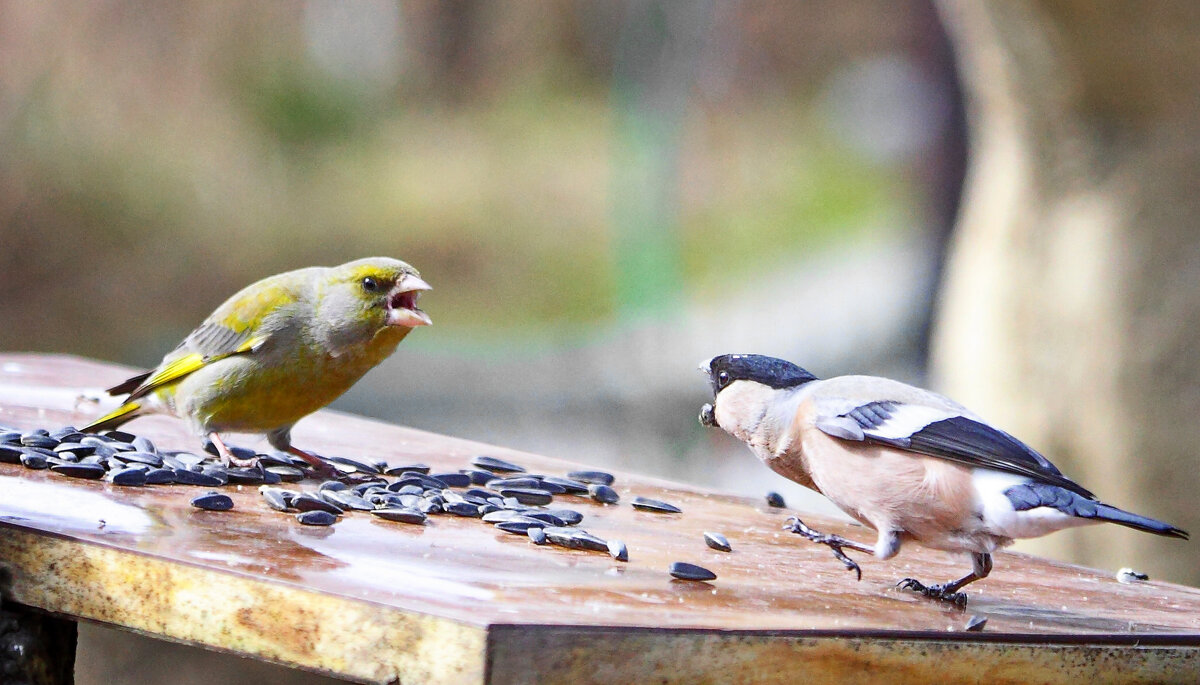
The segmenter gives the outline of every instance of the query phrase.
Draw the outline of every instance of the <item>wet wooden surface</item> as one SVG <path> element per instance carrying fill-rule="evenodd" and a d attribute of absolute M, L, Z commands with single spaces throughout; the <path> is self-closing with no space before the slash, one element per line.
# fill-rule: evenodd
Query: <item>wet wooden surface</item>
<path fill-rule="evenodd" d="M 0 463 L 0 564 L 11 572 L 7 597 L 41 609 L 367 682 L 517 682 L 651 678 L 684 681 L 786 682 L 798 676 L 847 682 L 884 666 L 916 682 L 934 673 L 949 681 L 988 674 L 992 683 L 1037 676 L 1049 681 L 1119 673 L 1153 682 L 1200 669 L 1200 590 L 1159 582 L 1119 584 L 1112 574 L 999 552 L 992 576 L 967 588 L 971 600 L 965 611 L 893 589 L 905 575 L 938 583 L 966 573 L 968 560 L 912 546 L 887 563 L 857 555 L 865 574 L 859 583 L 822 547 L 780 529 L 791 510 L 630 474 L 616 473 L 620 504 L 604 506 L 584 498 L 559 495 L 554 503 L 583 512 L 582 529 L 627 543 L 630 562 L 620 563 L 601 553 L 538 546 L 473 519 L 436 515 L 424 527 L 386 522 L 361 512 L 348 514 L 330 528 L 301 527 L 293 516 L 268 509 L 254 486 L 220 488 L 236 501 L 232 512 L 203 512 L 188 501 L 207 489 L 175 485 L 128 488 Z M 561 475 L 584 464 L 523 453 L 324 411 L 296 425 L 295 444 L 319 453 L 395 463 L 421 461 L 440 471 L 457 471 L 478 454 L 498 455 L 536 473 Z M 81 425 L 111 405 L 90 401 L 132 370 L 70 357 L 0 355 L 0 424 L 24 428 Z M 126 426 L 166 449 L 200 449 L 179 420 L 149 416 Z M 712 583 L 674 582 L 666 571 L 672 561 L 695 562 L 718 573 Z M 866 529 L 812 515 L 803 518 L 818 529 L 872 542 Z M 627 503 L 637 494 L 680 505 L 682 515 L 637 512 Z M 726 534 L 735 551 L 726 554 L 705 547 L 704 530 Z M 988 618 L 985 632 L 963 631 L 972 615 Z M 261 448 L 256 437 L 233 442 Z"/>

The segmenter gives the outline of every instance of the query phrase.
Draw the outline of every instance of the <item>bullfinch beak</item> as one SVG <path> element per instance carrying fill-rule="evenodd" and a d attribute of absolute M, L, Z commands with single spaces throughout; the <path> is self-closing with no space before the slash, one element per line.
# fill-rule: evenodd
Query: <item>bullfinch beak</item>
<path fill-rule="evenodd" d="M 421 293 L 432 289 L 430 285 L 416 275 L 408 274 L 397 283 L 388 299 L 387 325 L 392 326 L 415 327 L 432 325 L 431 318 L 423 311 L 417 307 L 417 302 Z"/>
<path fill-rule="evenodd" d="M 716 424 L 716 416 L 712 404 L 706 403 L 700 409 L 700 425 L 709 428 L 719 428 Z M 713 376 L 713 359 L 707 359 L 700 362 L 696 367 L 711 380 Z M 713 397 L 714 401 L 717 397 Z"/>

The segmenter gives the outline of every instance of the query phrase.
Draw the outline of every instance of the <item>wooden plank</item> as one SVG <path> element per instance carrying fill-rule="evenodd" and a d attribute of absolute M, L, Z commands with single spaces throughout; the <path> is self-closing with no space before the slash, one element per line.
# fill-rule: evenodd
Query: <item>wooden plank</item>
<path fill-rule="evenodd" d="M 753 501 L 629 474 L 616 474 L 622 503 L 606 507 L 578 497 L 558 496 L 556 503 L 584 512 L 583 529 L 627 543 L 631 561 L 622 564 L 601 553 L 541 547 L 472 519 L 438 516 L 422 527 L 384 522 L 364 513 L 349 514 L 331 528 L 309 528 L 266 506 L 254 487 L 222 488 L 236 503 L 232 512 L 201 512 L 188 504 L 202 489 L 171 485 L 127 488 L 0 464 L 0 564 L 11 571 L 10 596 L 25 605 L 361 681 L 530 682 L 564 668 L 582 682 L 594 676 L 692 681 L 704 673 L 745 682 L 839 673 L 904 661 L 912 673 L 927 676 L 943 663 L 974 663 L 999 675 L 1014 667 L 1035 669 L 1049 681 L 1103 675 L 1116 657 L 1130 675 L 1158 681 L 1200 666 L 1200 590 L 1161 582 L 1121 584 L 1107 573 L 1001 552 L 991 577 L 969 587 L 971 599 L 965 612 L 893 588 L 906 575 L 939 582 L 965 573 L 967 560 L 915 547 L 886 563 L 863 558 L 864 580 L 856 583 L 826 549 L 780 530 L 789 513 Z M 560 475 L 580 464 L 417 431 L 327 411 L 299 422 L 295 443 L 323 454 L 403 462 L 422 461 L 444 472 L 462 468 L 482 452 L 520 463 L 533 472 Z M 0 423 L 25 428 L 83 423 L 101 411 L 90 399 L 130 370 L 64 356 L 0 355 Z M 166 449 L 199 449 L 180 420 L 149 416 L 128 426 Z M 673 582 L 665 569 L 676 560 L 700 563 L 720 576 L 712 583 Z M 683 508 L 683 515 L 637 512 L 627 503 L 635 494 L 667 500 Z M 812 526 L 865 541 L 872 538 L 862 527 L 806 515 Z M 701 538 L 707 530 L 723 532 L 735 547 L 733 554 L 709 550 Z M 989 619 L 984 633 L 963 632 L 974 614 Z M 921 658 L 935 646 L 943 659 Z"/>

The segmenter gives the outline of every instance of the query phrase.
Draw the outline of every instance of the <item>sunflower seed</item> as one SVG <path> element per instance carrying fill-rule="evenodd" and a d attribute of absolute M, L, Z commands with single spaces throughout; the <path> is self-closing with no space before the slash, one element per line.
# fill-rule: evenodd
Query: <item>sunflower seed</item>
<path fill-rule="evenodd" d="M 414 463 L 412 464 L 405 464 L 390 466 L 383 472 L 390 476 L 401 476 L 409 472 L 423 475 L 430 473 L 430 467 L 422 463 Z"/>
<path fill-rule="evenodd" d="M 315 510 L 302 512 L 296 516 L 298 522 L 304 525 L 317 526 L 330 526 L 336 522 L 337 516 L 327 511 Z"/>
<path fill-rule="evenodd" d="M 731 546 L 726 537 L 720 533 L 714 532 L 704 532 L 703 537 L 707 546 L 713 549 L 726 552 L 732 551 Z"/>
<path fill-rule="evenodd" d="M 693 581 L 706 581 L 713 580 L 717 578 L 716 574 L 709 570 L 700 566 L 685 562 L 675 562 L 670 565 L 669 571 L 670 575 L 677 579 Z"/>
<path fill-rule="evenodd" d="M 478 496 L 465 494 L 461 495 L 462 500 L 469 502 L 478 506 L 485 506 L 489 505 L 486 499 Z"/>
<path fill-rule="evenodd" d="M 471 483 L 471 479 L 468 475 L 461 473 L 437 473 L 430 476 L 439 480 L 446 484 L 447 487 L 462 488 L 470 487 Z"/>
<path fill-rule="evenodd" d="M 609 540 L 607 543 L 607 551 L 616 561 L 628 562 L 628 551 L 626 545 L 622 541 L 616 540 Z"/>
<path fill-rule="evenodd" d="M 138 436 L 129 442 L 137 449 L 136 450 L 157 454 L 158 450 L 152 441 L 142 436 Z"/>
<path fill-rule="evenodd" d="M 592 483 L 588 488 L 589 493 L 592 499 L 603 504 L 614 504 L 618 502 L 620 498 L 618 493 L 608 485 Z"/>
<path fill-rule="evenodd" d="M 423 500 L 420 495 L 405 494 L 403 495 L 393 495 L 388 498 L 388 502 L 396 503 L 398 502 L 401 506 L 411 508 L 415 507 Z"/>
<path fill-rule="evenodd" d="M 209 475 L 184 469 L 174 469 L 175 482 L 183 485 L 206 486 L 211 487 L 220 486 L 224 484 L 221 480 Z"/>
<path fill-rule="evenodd" d="M 633 499 L 631 503 L 634 508 L 645 511 L 650 511 L 658 513 L 682 513 L 682 510 L 674 505 L 661 501 L 638 496 Z"/>
<path fill-rule="evenodd" d="M 110 471 L 107 477 L 109 481 L 115 485 L 124 486 L 141 486 L 146 484 L 148 468 L 140 468 L 135 466 L 127 468 Z"/>
<path fill-rule="evenodd" d="M 363 498 L 349 491 L 336 491 L 328 490 L 323 493 L 323 499 L 345 510 L 373 511 L 375 507 L 369 502 Z"/>
<path fill-rule="evenodd" d="M 264 477 L 258 468 L 233 467 L 226 470 L 227 482 L 234 484 L 243 484 L 256 485 L 264 483 Z"/>
<path fill-rule="evenodd" d="M 228 470 L 223 466 L 213 464 L 204 466 L 202 473 L 219 480 L 221 485 L 226 485 L 229 481 Z"/>
<path fill-rule="evenodd" d="M 6 463 L 15 464 L 20 463 L 20 461 L 23 451 L 20 447 L 4 444 L 6 445 L 0 445 L 0 463 Z"/>
<path fill-rule="evenodd" d="M 441 490 L 447 487 L 446 483 L 434 477 L 414 472 L 406 472 L 401 475 L 400 479 L 392 483 L 388 487 L 389 490 L 397 491 L 402 487 L 409 485 L 416 485 L 425 490 Z"/>
<path fill-rule="evenodd" d="M 234 505 L 233 500 L 227 495 L 214 492 L 211 492 L 195 497 L 191 501 L 191 505 L 198 508 L 211 511 L 224 511 L 232 509 Z"/>
<path fill-rule="evenodd" d="M 527 535 L 532 542 L 537 545 L 544 545 L 548 543 L 548 540 L 545 532 L 543 528 L 531 527 L 526 532 Z"/>
<path fill-rule="evenodd" d="M 568 509 L 555 509 L 544 512 L 563 521 L 567 526 L 579 524 L 585 517 L 579 512 Z"/>
<path fill-rule="evenodd" d="M 121 452 L 117 455 L 122 461 L 142 463 L 155 467 L 161 466 L 163 463 L 162 457 L 154 453 L 138 451 Z"/>
<path fill-rule="evenodd" d="M 106 431 L 103 435 L 103 437 L 116 441 L 128 443 L 132 442 L 137 437 L 133 434 L 122 430 L 114 429 Z"/>
<path fill-rule="evenodd" d="M 339 515 L 343 513 L 343 508 L 325 501 L 309 493 L 303 493 L 292 500 L 291 506 L 303 512 L 314 511 L 323 511 L 335 515 Z"/>
<path fill-rule="evenodd" d="M 459 472 L 469 477 L 471 485 L 484 485 L 491 480 L 495 478 L 494 474 L 490 472 L 477 469 L 464 469 Z"/>
<path fill-rule="evenodd" d="M 50 467 L 51 470 L 69 477 L 88 479 L 98 479 L 103 478 L 106 472 L 102 466 L 94 464 L 77 464 L 67 463 L 55 465 Z"/>
<path fill-rule="evenodd" d="M 259 464 L 265 468 L 273 466 L 287 466 L 291 467 L 298 466 L 293 459 L 289 455 L 282 453 L 274 453 L 270 454 L 257 454 L 256 458 Z"/>
<path fill-rule="evenodd" d="M 499 493 L 505 497 L 512 497 L 522 504 L 529 505 L 545 505 L 550 503 L 553 499 L 552 494 L 543 490 L 532 488 L 514 488 L 502 488 Z"/>
<path fill-rule="evenodd" d="M 480 514 L 478 510 L 478 505 L 463 501 L 457 501 L 455 502 L 448 502 L 443 505 L 443 509 L 448 512 L 463 517 L 479 518 Z"/>
<path fill-rule="evenodd" d="M 562 519 L 548 512 L 542 511 L 532 511 L 525 514 L 526 517 L 541 521 L 551 526 L 558 527 L 566 527 L 568 524 Z"/>
<path fill-rule="evenodd" d="M 567 473 L 568 478 L 590 484 L 598 484 L 611 486 L 614 481 L 613 475 L 602 471 L 586 470 L 580 470 Z"/>
<path fill-rule="evenodd" d="M 540 486 L 540 479 L 524 476 L 520 477 L 494 478 L 486 484 L 489 489 L 498 490 L 505 488 L 536 488 Z"/>
<path fill-rule="evenodd" d="M 21 453 L 20 460 L 21 464 L 27 468 L 33 470 L 42 470 L 49 468 L 49 461 L 47 455 L 36 452 L 31 448 L 27 448 Z"/>
<path fill-rule="evenodd" d="M 533 486 L 536 489 L 542 490 L 550 493 L 553 495 L 563 494 L 567 492 L 566 488 L 557 484 L 543 480 L 539 480 L 537 485 Z"/>
<path fill-rule="evenodd" d="M 426 515 L 418 511 L 405 508 L 384 508 L 372 510 L 372 514 L 385 520 L 411 524 L 423 524 L 426 520 Z"/>
<path fill-rule="evenodd" d="M 784 508 L 786 505 L 783 497 L 778 492 L 771 491 L 766 494 L 766 502 L 770 508 Z"/>
<path fill-rule="evenodd" d="M 117 451 L 107 444 L 101 444 L 97 445 L 93 445 L 93 455 L 106 459 L 112 457 L 118 453 Z"/>
<path fill-rule="evenodd" d="M 1127 584 L 1149 580 L 1149 575 L 1124 566 L 1116 573 L 1116 579 L 1123 584 Z"/>
<path fill-rule="evenodd" d="M 87 445 L 76 442 L 62 442 L 52 450 L 59 454 L 70 453 L 82 458 L 91 455 L 95 450 L 95 445 Z"/>
<path fill-rule="evenodd" d="M 377 474 L 381 471 L 372 464 L 344 457 L 333 456 L 324 458 L 327 462 L 331 462 L 336 467 L 338 464 L 350 467 L 355 471 L 370 474 Z"/>
<path fill-rule="evenodd" d="M 169 468 L 160 468 L 156 469 L 152 469 L 146 472 L 146 484 L 172 484 L 176 482 L 175 478 L 175 474 L 173 470 Z"/>
<path fill-rule="evenodd" d="M 563 489 L 566 493 L 586 495 L 588 492 L 588 484 L 577 480 L 552 476 L 547 476 L 542 479 L 542 487 L 553 485 Z"/>
<path fill-rule="evenodd" d="M 531 528 L 542 528 L 546 527 L 546 523 L 536 520 L 523 518 L 504 521 L 495 524 L 495 527 L 506 532 L 518 534 L 525 534 Z"/>
<path fill-rule="evenodd" d="M 562 527 L 545 527 L 544 530 L 549 541 L 557 545 L 573 549 L 582 549 L 596 551 L 607 552 L 608 548 L 607 542 L 581 529 Z"/>
<path fill-rule="evenodd" d="M 290 507 L 287 499 L 281 490 L 264 486 L 260 488 L 260 493 L 270 508 L 278 511 L 287 512 Z"/>
<path fill-rule="evenodd" d="M 509 473 L 522 473 L 527 470 L 520 466 L 498 458 L 486 455 L 478 455 L 472 459 L 471 463 L 475 466 L 492 472 Z"/>
<path fill-rule="evenodd" d="M 266 471 L 279 477 L 284 482 L 298 482 L 303 480 L 305 475 L 302 470 L 293 466 L 281 465 L 266 466 Z"/>
<path fill-rule="evenodd" d="M 47 435 L 31 433 L 22 436 L 20 440 L 20 445 L 28 447 L 37 447 L 52 450 L 60 444 L 60 441 Z"/>

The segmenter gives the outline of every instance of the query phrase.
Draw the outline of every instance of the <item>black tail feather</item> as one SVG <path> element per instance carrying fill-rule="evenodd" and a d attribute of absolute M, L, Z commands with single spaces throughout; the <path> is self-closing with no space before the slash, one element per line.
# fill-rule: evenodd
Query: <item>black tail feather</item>
<path fill-rule="evenodd" d="M 1049 507 L 1070 515 L 1081 518 L 1102 520 L 1142 531 L 1164 536 L 1185 539 L 1191 538 L 1188 532 L 1161 521 L 1122 510 L 1055 485 L 1038 482 L 1030 482 L 1009 488 L 1004 493 L 1016 511 L 1023 511 L 1039 507 Z"/>
<path fill-rule="evenodd" d="M 1125 511 L 1109 505 L 1098 503 L 1096 507 L 1096 513 L 1094 518 L 1114 523 L 1134 529 L 1159 535 L 1187 540 L 1191 538 L 1188 532 L 1162 521 Z"/>

